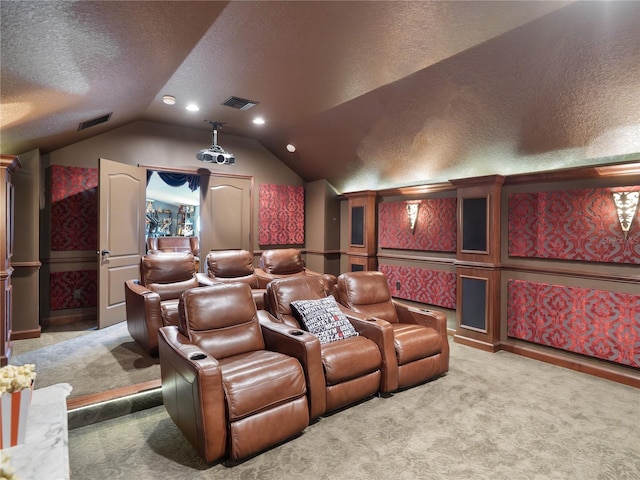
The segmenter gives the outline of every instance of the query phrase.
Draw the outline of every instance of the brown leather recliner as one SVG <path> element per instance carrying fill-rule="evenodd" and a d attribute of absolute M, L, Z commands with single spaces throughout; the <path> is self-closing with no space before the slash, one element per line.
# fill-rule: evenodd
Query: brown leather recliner
<path fill-rule="evenodd" d="M 196 264 L 196 271 L 199 271 L 200 251 L 199 237 L 195 236 L 186 237 L 184 236 L 169 236 L 165 237 L 147 237 L 147 253 L 154 253 L 161 252 L 165 253 L 188 252 L 193 253 Z"/>
<path fill-rule="evenodd" d="M 410 387 L 434 378 L 448 371 L 449 367 L 449 348 L 446 324 L 446 317 L 443 313 L 425 309 L 421 310 L 398 303 L 392 299 L 386 277 L 382 272 L 377 271 L 346 272 L 339 276 L 334 293 L 338 301 L 347 308 L 360 314 L 366 318 L 381 319 L 390 323 L 393 330 L 393 348 L 395 355 L 388 357 L 387 362 L 391 370 L 389 378 L 397 377 L 397 390 Z M 394 368 L 397 373 L 393 373 Z"/>
<path fill-rule="evenodd" d="M 372 326 L 365 320 L 348 318 L 359 335 L 319 345 L 316 352 L 310 349 L 304 350 L 295 345 L 286 345 L 291 340 L 280 338 L 272 326 L 265 326 L 265 340 L 270 347 L 297 356 L 305 370 L 311 419 L 314 419 L 327 412 L 333 411 L 374 395 L 379 391 L 381 378 L 381 354 L 375 342 L 364 336 Z M 305 275 L 286 278 L 276 279 L 267 284 L 266 304 L 267 310 L 287 329 L 304 329 L 293 313 L 291 303 L 297 300 L 317 300 L 329 297 L 321 278 L 317 276 Z M 346 316 L 348 312 L 336 304 Z M 388 329 L 389 337 L 392 332 Z"/>
<path fill-rule="evenodd" d="M 266 290 L 259 287 L 259 281 L 254 269 L 252 254 L 248 251 L 244 250 L 224 250 L 222 251 L 210 251 L 206 258 L 206 274 L 212 279 L 222 283 L 238 282 L 247 284 L 251 287 L 253 296 L 257 309 L 264 310 L 264 297 Z"/>
<path fill-rule="evenodd" d="M 250 288 L 247 284 L 234 283 L 189 290 L 182 295 L 179 306 L 180 320 L 179 325 L 160 328 L 159 346 L 163 402 L 171 418 L 205 461 L 212 462 L 223 457 L 236 461 L 261 451 L 301 433 L 309 423 L 309 416 L 304 372 L 296 358 L 266 349 L 259 317 L 266 323 L 273 320 L 266 311 L 257 311 L 252 301 Z"/>
<path fill-rule="evenodd" d="M 189 251 L 182 253 L 156 253 L 143 256 L 140 262 L 140 279 L 133 279 L 125 281 L 126 318 L 128 330 L 133 339 L 148 353 L 153 356 L 157 355 L 159 328 L 165 325 L 178 325 L 178 303 L 180 295 L 186 290 L 205 285 L 210 285 L 214 282 L 205 275 L 197 273 L 194 257 Z"/>
<path fill-rule="evenodd" d="M 306 268 L 302 255 L 300 250 L 295 248 L 286 248 L 284 249 L 278 249 L 266 250 L 262 252 L 259 265 L 255 270 L 257 276 L 260 284 L 260 288 L 265 288 L 270 281 L 277 278 L 284 278 L 294 276 L 312 275 L 321 277 L 325 283 L 328 292 L 331 293 L 336 283 L 336 278 L 334 275 L 317 272 Z"/>

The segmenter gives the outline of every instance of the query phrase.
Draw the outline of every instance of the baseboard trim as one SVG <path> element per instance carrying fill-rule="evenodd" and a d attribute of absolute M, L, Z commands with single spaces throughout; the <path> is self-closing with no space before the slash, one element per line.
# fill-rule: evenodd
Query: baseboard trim
<path fill-rule="evenodd" d="M 544 351 L 538 348 L 506 342 L 502 342 L 501 346 L 503 350 L 512 353 L 559 366 L 605 379 L 630 386 L 636 388 L 640 388 L 640 371 L 631 367 L 620 366 L 597 363 L 590 359 L 585 359 L 579 356 L 562 352 Z"/>
<path fill-rule="evenodd" d="M 502 349 L 501 345 L 499 344 L 496 345 L 485 342 L 456 334 L 453 335 L 454 342 L 481 350 L 491 353 L 494 353 Z"/>
<path fill-rule="evenodd" d="M 92 312 L 88 313 L 79 313 L 66 315 L 45 317 L 41 317 L 41 322 L 43 327 L 53 326 L 57 326 L 66 325 L 70 323 L 89 321 L 95 321 L 97 324 L 97 316 L 96 312 Z"/>
<path fill-rule="evenodd" d="M 11 341 L 17 340 L 21 340 L 35 338 L 39 338 L 41 335 L 41 327 L 39 326 L 35 329 L 15 331 L 11 331 Z"/>

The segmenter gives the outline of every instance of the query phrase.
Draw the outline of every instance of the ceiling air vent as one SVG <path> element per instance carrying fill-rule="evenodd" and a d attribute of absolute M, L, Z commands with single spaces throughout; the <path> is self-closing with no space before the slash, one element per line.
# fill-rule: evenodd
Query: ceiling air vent
<path fill-rule="evenodd" d="M 103 123 L 107 122 L 110 119 L 113 112 L 110 113 L 84 122 L 79 123 L 78 131 L 80 131 L 93 126 Z"/>
<path fill-rule="evenodd" d="M 258 104 L 259 102 L 249 100 L 238 97 L 232 96 L 225 100 L 221 105 L 227 106 L 241 110 L 245 111 L 250 109 Z"/>

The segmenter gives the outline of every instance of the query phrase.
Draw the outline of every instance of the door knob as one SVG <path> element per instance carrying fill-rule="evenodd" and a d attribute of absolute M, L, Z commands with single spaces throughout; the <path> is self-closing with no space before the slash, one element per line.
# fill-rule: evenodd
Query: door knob
<path fill-rule="evenodd" d="M 110 255 L 111 252 L 110 251 L 105 249 L 101 251 L 101 255 L 104 256 Z"/>

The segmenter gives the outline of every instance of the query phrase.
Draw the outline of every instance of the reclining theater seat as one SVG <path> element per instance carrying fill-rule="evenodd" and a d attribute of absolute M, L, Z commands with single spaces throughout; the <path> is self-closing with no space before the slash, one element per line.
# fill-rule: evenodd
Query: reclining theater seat
<path fill-rule="evenodd" d="M 148 353 L 153 356 L 157 355 L 158 329 L 164 325 L 178 325 L 178 303 L 180 295 L 186 290 L 204 285 L 210 285 L 214 282 L 204 275 L 196 273 L 195 259 L 190 252 L 184 253 L 156 253 L 143 256 L 140 263 L 140 280 L 134 279 L 125 281 L 125 294 L 127 325 L 130 335 Z"/>
<path fill-rule="evenodd" d="M 193 253 L 196 264 L 196 271 L 199 271 L 200 252 L 199 237 L 195 236 L 186 237 L 182 236 L 170 236 L 166 237 L 147 237 L 147 253 L 154 253 L 161 252 L 165 253 L 188 252 Z"/>
<path fill-rule="evenodd" d="M 259 287 L 258 277 L 255 273 L 252 254 L 248 251 L 244 250 L 224 250 L 222 251 L 210 251 L 206 258 L 206 273 L 208 277 L 218 282 L 224 283 L 235 282 L 246 283 L 251 287 L 253 296 L 257 309 L 264 310 L 264 295 L 266 290 Z"/>
<path fill-rule="evenodd" d="M 310 417 L 314 419 L 327 412 L 333 411 L 374 395 L 379 391 L 381 378 L 381 355 L 376 343 L 359 334 L 363 331 L 362 324 L 368 324 L 366 320 L 344 320 L 354 327 L 354 335 L 320 344 L 319 355 L 313 356 L 306 352 L 306 358 L 299 358 L 306 372 L 308 394 L 310 401 Z M 268 285 L 265 302 L 267 310 L 279 322 L 289 328 L 308 330 L 294 317 L 291 303 L 302 300 L 330 300 L 337 309 L 342 310 L 333 297 L 327 294 L 322 279 L 317 276 L 306 275 L 272 280 Z M 267 335 L 265 327 L 265 338 L 269 345 L 272 339 Z"/>
<path fill-rule="evenodd" d="M 256 274 L 259 280 L 260 288 L 265 288 L 270 281 L 277 278 L 283 278 L 293 276 L 298 276 L 311 275 L 321 277 L 325 283 L 328 292 L 331 293 L 336 282 L 336 278 L 334 275 L 317 272 L 306 268 L 302 255 L 300 250 L 295 248 L 266 250 L 262 252 L 259 267 L 255 269 Z"/>
<path fill-rule="evenodd" d="M 304 373 L 300 363 L 294 358 L 265 348 L 259 316 L 268 316 L 267 312 L 257 311 L 252 301 L 250 288 L 245 283 L 223 284 L 189 290 L 182 295 L 179 306 L 180 318 L 179 326 L 168 326 L 160 329 L 159 346 L 163 401 L 169 415 L 206 463 L 225 457 L 235 461 L 266 449 L 302 432 L 309 424 L 309 416 Z"/>
<path fill-rule="evenodd" d="M 335 290 L 335 296 L 342 305 L 368 318 L 382 319 L 390 323 L 393 330 L 393 341 L 397 367 L 398 389 L 410 387 L 436 377 L 448 371 L 449 367 L 449 348 L 446 325 L 446 318 L 443 313 L 429 310 L 420 310 L 400 304 L 392 300 L 386 277 L 382 272 L 376 271 L 345 272 L 339 276 Z"/>

